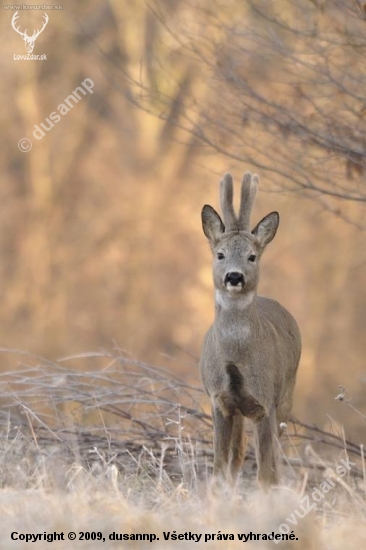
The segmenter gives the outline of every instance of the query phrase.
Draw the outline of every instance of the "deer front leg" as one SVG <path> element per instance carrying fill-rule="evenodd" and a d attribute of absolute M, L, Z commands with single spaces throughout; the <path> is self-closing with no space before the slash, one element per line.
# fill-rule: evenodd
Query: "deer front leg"
<path fill-rule="evenodd" d="M 259 421 L 256 426 L 256 447 L 258 470 L 258 480 L 260 484 L 264 489 L 268 489 L 272 485 L 278 484 L 279 479 L 278 476 L 277 463 L 275 450 L 276 428 L 276 424 L 275 411 L 271 411 L 270 415 Z"/>
<path fill-rule="evenodd" d="M 245 456 L 247 441 L 247 437 L 244 431 L 244 425 L 245 419 L 239 411 L 233 416 L 233 424 L 231 442 L 231 452 L 230 463 L 231 475 L 234 481 L 236 480 L 242 468 L 243 463 Z"/>
<path fill-rule="evenodd" d="M 214 465 L 213 472 L 215 477 L 221 477 L 226 480 L 230 480 L 229 461 L 230 455 L 231 441 L 233 426 L 233 416 L 230 414 L 225 416 L 219 408 L 214 406 L 212 410 L 214 433 Z"/>

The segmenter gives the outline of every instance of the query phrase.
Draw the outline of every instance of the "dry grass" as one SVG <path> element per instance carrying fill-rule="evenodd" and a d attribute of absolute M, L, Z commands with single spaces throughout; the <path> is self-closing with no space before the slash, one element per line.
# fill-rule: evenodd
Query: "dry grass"
<path fill-rule="evenodd" d="M 164 541 L 164 532 L 202 534 L 199 544 L 204 544 L 204 538 L 214 534 L 234 534 L 234 540 L 209 540 L 206 547 L 221 548 L 241 546 L 238 533 L 279 533 L 279 526 L 287 524 L 298 540 L 281 542 L 279 547 L 309 549 L 342 549 L 347 542 L 351 547 L 366 540 L 366 502 L 365 467 L 361 448 L 345 439 L 341 433 L 324 431 L 294 421 L 288 427 L 288 432 L 282 443 L 283 485 L 264 495 L 256 486 L 254 453 L 250 447 L 243 477 L 235 488 L 213 486 L 211 482 L 212 450 L 211 418 L 201 406 L 205 402 L 201 388 L 192 387 L 170 373 L 126 358 L 122 353 L 87 354 L 55 363 L 12 350 L 2 350 L 6 362 L 6 352 L 17 353 L 19 358 L 17 368 L 0 376 L 1 417 L 0 474 L 0 511 L 1 527 L 0 548 L 27 546 L 25 542 L 13 543 L 10 533 L 102 532 L 106 542 L 88 541 L 54 541 L 52 547 L 90 547 L 117 548 L 132 545 L 136 547 L 187 547 L 193 543 L 188 540 Z M 332 479 L 334 484 L 310 513 L 301 519 L 296 513 L 307 494 L 311 505 L 313 488 L 321 488 L 326 478 Z M 109 541 L 108 536 L 112 532 L 130 534 L 155 534 L 159 541 Z M 334 471 L 342 458 L 353 463 L 351 470 L 340 478 Z M 266 548 L 275 543 L 266 541 L 247 541 L 247 547 Z M 43 548 L 49 542 L 37 541 L 37 548 Z"/>

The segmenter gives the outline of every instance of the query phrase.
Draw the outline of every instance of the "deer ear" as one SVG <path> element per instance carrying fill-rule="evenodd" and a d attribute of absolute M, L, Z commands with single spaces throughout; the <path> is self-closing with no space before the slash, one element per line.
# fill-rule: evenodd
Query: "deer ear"
<path fill-rule="evenodd" d="M 252 231 L 252 234 L 256 236 L 257 243 L 262 251 L 268 243 L 272 241 L 277 231 L 279 224 L 279 216 L 278 212 L 272 212 L 264 217 L 257 225 Z"/>
<path fill-rule="evenodd" d="M 202 210 L 201 216 L 202 218 L 202 225 L 204 233 L 211 243 L 214 245 L 224 232 L 225 231 L 225 227 L 218 213 L 209 205 L 205 205 Z"/>

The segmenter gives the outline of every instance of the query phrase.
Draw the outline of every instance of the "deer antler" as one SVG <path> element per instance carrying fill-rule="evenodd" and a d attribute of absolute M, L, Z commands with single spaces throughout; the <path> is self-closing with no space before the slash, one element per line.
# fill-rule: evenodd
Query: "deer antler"
<path fill-rule="evenodd" d="M 241 192 L 241 200 L 238 221 L 239 226 L 239 230 L 244 231 L 250 231 L 250 220 L 251 212 L 257 189 L 259 182 L 259 178 L 256 174 L 252 175 L 250 172 L 246 172 L 243 178 Z"/>
<path fill-rule="evenodd" d="M 238 229 L 238 224 L 233 205 L 233 183 L 232 176 L 227 172 L 220 183 L 220 191 L 221 209 L 223 214 L 223 218 L 225 227 L 225 232 L 234 231 Z"/>
<path fill-rule="evenodd" d="M 44 29 L 48 22 L 49 18 L 47 14 L 45 12 L 44 17 L 45 19 L 43 25 L 41 29 L 37 31 L 34 31 L 33 36 L 32 34 L 32 39 L 35 40 Z"/>
<path fill-rule="evenodd" d="M 19 29 L 19 26 L 18 29 L 15 25 L 16 21 L 17 20 L 19 16 L 19 12 L 17 11 L 16 11 L 13 16 L 11 22 L 11 24 L 14 30 L 21 35 L 24 40 L 26 36 L 27 38 L 26 30 L 25 32 L 21 32 Z"/>
<path fill-rule="evenodd" d="M 47 14 L 45 12 L 44 17 L 44 22 L 42 27 L 39 31 L 34 30 L 33 34 L 30 38 L 27 34 L 27 29 L 23 32 L 18 29 L 20 28 L 15 26 L 16 22 L 16 21 L 19 17 L 19 13 L 17 10 L 13 16 L 11 23 L 14 30 L 20 34 L 24 40 L 29 40 L 33 42 L 37 39 L 39 35 L 44 29 L 48 22 L 49 18 Z"/>

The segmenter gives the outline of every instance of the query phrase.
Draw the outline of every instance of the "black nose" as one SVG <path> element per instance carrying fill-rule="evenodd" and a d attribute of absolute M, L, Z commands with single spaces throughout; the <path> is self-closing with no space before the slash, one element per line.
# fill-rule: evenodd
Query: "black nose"
<path fill-rule="evenodd" d="M 237 286 L 240 282 L 244 287 L 244 277 L 242 273 L 238 272 L 230 272 L 226 274 L 225 279 L 225 285 L 229 283 L 233 286 Z"/>

